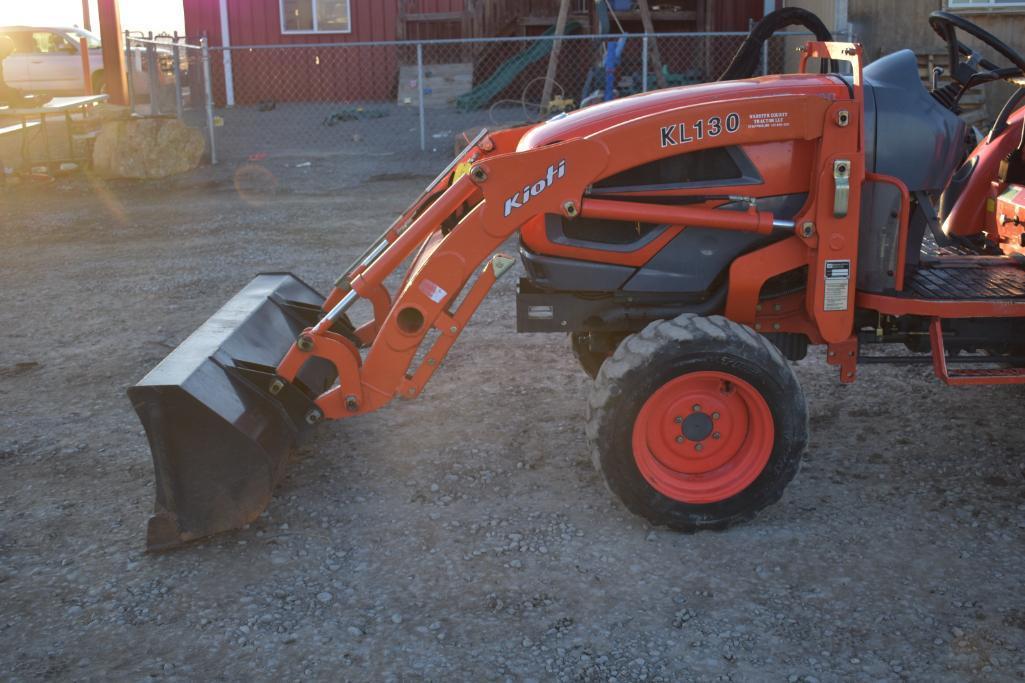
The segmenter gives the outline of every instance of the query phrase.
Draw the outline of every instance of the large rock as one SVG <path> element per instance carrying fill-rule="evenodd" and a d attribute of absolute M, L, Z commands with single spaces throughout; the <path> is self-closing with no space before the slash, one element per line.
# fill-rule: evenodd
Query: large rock
<path fill-rule="evenodd" d="M 104 123 L 95 141 L 93 156 L 94 170 L 100 175 L 106 177 L 137 178 L 161 178 L 187 171 L 197 167 L 205 150 L 205 139 L 201 132 L 185 125 L 179 119 L 156 117 L 109 121 Z"/>

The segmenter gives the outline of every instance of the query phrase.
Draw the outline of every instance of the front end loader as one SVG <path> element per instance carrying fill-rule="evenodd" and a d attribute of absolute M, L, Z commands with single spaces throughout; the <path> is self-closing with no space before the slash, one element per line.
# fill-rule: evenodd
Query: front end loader
<path fill-rule="evenodd" d="M 966 90 L 1000 79 L 1024 86 L 1025 58 L 964 18 L 937 11 L 929 21 L 949 47 L 951 83 L 929 90 L 920 82 L 914 53 L 902 50 L 863 67 L 861 47 L 820 38 L 802 47 L 799 73 L 746 78 L 661 90 L 594 106 L 532 126 L 479 134 L 338 280 L 325 298 L 290 274 L 261 274 L 128 392 L 148 434 L 156 471 L 156 511 L 149 524 L 148 547 L 156 551 L 243 525 L 263 512 L 299 432 L 325 420 L 349 419 L 420 394 L 496 280 L 516 262 L 495 249 L 518 232 L 524 269 L 516 304 L 519 330 L 567 334 L 584 370 L 595 378 L 588 404 L 587 436 L 599 473 L 628 508 L 656 524 L 686 531 L 720 528 L 748 519 L 781 496 L 807 446 L 806 401 L 788 361 L 803 358 L 810 345 L 821 346 L 843 382 L 854 382 L 859 362 L 928 362 L 948 384 L 1025 383 L 1025 270 L 1025 142 L 1019 89 L 984 140 L 972 140 L 956 105 Z M 1011 63 L 1001 68 L 958 42 L 958 29 L 973 35 Z M 756 26 L 751 53 L 794 9 Z M 357 300 L 369 302 L 373 315 L 357 322 L 347 315 Z M 878 344 L 903 344 L 905 355 L 867 353 Z M 406 263 L 400 285 L 390 291 L 384 283 Z"/>

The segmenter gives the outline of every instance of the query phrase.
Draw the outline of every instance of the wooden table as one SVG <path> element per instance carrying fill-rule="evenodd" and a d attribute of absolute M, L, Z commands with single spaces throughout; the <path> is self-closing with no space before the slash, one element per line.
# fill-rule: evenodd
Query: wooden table
<path fill-rule="evenodd" d="M 78 111 L 84 115 L 94 106 L 107 100 L 108 95 L 102 94 L 82 96 L 56 97 L 41 106 L 23 107 L 0 106 L 0 118 L 14 118 L 20 120 L 22 129 L 28 130 L 30 122 L 38 120 L 44 139 L 46 162 L 51 163 L 56 161 L 50 151 L 50 141 L 47 125 L 47 117 L 53 115 L 62 115 L 65 121 L 68 146 L 68 160 L 72 161 L 71 157 L 73 152 L 72 115 Z M 22 132 L 22 156 L 24 165 L 31 165 L 28 158 L 28 137 Z"/>

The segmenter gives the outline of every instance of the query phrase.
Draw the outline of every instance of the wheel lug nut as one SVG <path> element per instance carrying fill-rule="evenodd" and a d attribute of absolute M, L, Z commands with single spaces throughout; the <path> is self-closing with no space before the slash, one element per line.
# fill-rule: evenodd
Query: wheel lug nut
<path fill-rule="evenodd" d="M 695 450 L 698 451 L 704 450 L 703 449 L 703 444 L 699 443 L 698 442 L 695 446 Z"/>
<path fill-rule="evenodd" d="M 717 440 L 721 438 L 721 436 L 719 432 L 715 432 L 716 433 L 713 433 L 712 437 Z"/>
<path fill-rule="evenodd" d="M 698 404 L 694 404 L 693 407 L 693 411 L 696 412 L 700 412 L 701 410 L 701 406 Z"/>
<path fill-rule="evenodd" d="M 684 438 L 682 435 L 680 436 L 676 436 L 675 439 L 677 443 L 683 443 L 685 439 Z"/>
<path fill-rule="evenodd" d="M 720 413 L 718 412 L 713 412 L 712 417 L 715 421 L 716 420 L 720 419 Z"/>

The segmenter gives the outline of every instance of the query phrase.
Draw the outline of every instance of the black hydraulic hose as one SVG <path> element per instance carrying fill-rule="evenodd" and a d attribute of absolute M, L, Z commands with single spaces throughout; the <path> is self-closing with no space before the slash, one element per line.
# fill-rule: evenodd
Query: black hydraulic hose
<path fill-rule="evenodd" d="M 738 50 L 730 64 L 718 80 L 723 81 L 749 78 L 756 74 L 761 57 L 763 44 L 777 31 L 793 25 L 803 26 L 813 33 L 817 41 L 833 41 L 832 34 L 818 16 L 804 8 L 791 7 L 777 10 L 768 14 L 753 27 L 749 35 Z M 828 69 L 833 72 L 838 71 L 838 64 L 831 62 Z"/>
<path fill-rule="evenodd" d="M 1025 96 L 1025 88 L 1019 88 L 1012 94 L 1003 107 L 997 117 L 988 136 L 988 141 L 991 142 L 997 138 L 1008 126 L 1008 120 Z M 1025 144 L 1025 127 L 1023 127 L 1022 140 Z"/>

